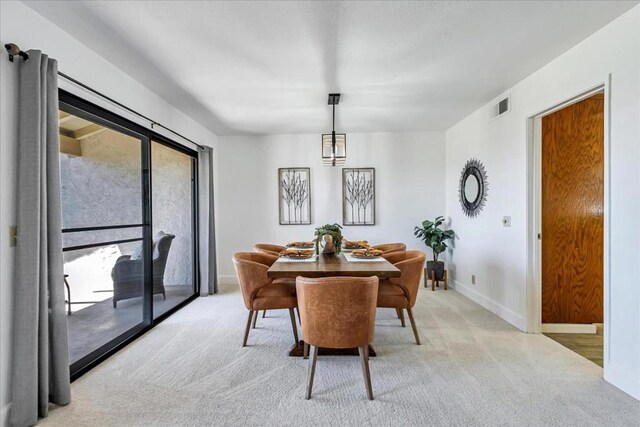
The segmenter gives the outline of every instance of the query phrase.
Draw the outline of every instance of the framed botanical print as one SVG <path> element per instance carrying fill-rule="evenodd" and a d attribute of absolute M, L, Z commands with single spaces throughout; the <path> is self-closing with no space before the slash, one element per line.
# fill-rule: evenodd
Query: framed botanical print
<path fill-rule="evenodd" d="M 279 202 L 279 223 L 282 225 L 307 225 L 311 224 L 311 208 L 310 175 L 310 168 L 278 168 Z"/>
<path fill-rule="evenodd" d="M 342 168 L 342 175 L 343 199 L 342 205 L 343 209 L 343 225 L 375 225 L 375 172 L 374 168 Z"/>

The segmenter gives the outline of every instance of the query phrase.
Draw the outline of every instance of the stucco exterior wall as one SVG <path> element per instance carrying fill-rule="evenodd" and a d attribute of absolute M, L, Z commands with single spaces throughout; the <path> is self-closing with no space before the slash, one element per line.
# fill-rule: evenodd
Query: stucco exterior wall
<path fill-rule="evenodd" d="M 192 252 L 192 158 L 177 151 L 154 142 L 152 148 L 153 226 L 154 234 L 160 230 L 176 236 L 172 244 L 165 275 L 165 284 L 170 285 L 181 285 L 192 284 L 193 259 Z"/>
<path fill-rule="evenodd" d="M 96 135 L 85 139 L 81 143 L 83 156 L 75 157 L 61 154 L 61 188 L 63 223 L 64 228 L 142 223 L 141 190 L 141 164 L 140 141 L 112 130 L 106 130 Z M 192 284 L 191 157 L 156 143 L 152 143 L 153 235 L 161 230 L 176 236 L 172 244 L 165 273 L 165 286 Z M 65 234 L 64 245 L 69 246 L 101 241 L 141 237 L 141 228 Z M 99 256 L 101 249 L 97 248 L 65 253 L 65 264 L 81 262 L 81 258 Z M 139 243 L 113 245 L 121 254 L 131 254 Z M 107 274 L 103 281 L 110 281 L 109 274 L 111 265 Z"/>

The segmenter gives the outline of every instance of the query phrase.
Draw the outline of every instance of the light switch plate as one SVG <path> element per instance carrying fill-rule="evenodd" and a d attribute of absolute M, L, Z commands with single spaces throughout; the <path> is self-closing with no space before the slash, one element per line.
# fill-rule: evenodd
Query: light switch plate
<path fill-rule="evenodd" d="M 503 216 L 502 223 L 504 227 L 511 227 L 511 217 L 509 216 Z"/>
<path fill-rule="evenodd" d="M 17 244 L 17 226 L 13 225 L 9 227 L 9 247 L 15 247 Z"/>

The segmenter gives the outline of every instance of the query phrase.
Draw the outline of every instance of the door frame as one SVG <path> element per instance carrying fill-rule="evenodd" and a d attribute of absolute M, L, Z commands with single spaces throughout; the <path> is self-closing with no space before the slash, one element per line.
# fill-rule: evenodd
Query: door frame
<path fill-rule="evenodd" d="M 542 197 L 541 184 L 542 177 L 541 168 L 542 146 L 541 124 L 543 117 L 561 109 L 585 99 L 599 92 L 604 92 L 604 165 L 603 176 L 604 180 L 603 213 L 603 303 L 604 335 L 604 367 L 607 363 L 610 345 L 609 334 L 610 318 L 610 213 L 610 117 L 610 98 L 611 76 L 610 74 L 598 84 L 536 114 L 527 118 L 527 217 L 527 288 L 526 311 L 526 327 L 528 333 L 540 334 L 542 330 L 542 250 L 541 240 L 537 237 L 542 225 L 541 206 Z"/>

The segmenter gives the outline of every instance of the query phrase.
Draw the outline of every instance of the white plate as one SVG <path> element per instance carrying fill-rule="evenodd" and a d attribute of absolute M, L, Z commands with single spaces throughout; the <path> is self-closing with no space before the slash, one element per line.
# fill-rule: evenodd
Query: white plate
<path fill-rule="evenodd" d="M 314 255 L 308 258 L 295 258 L 279 257 L 276 262 L 290 262 L 297 263 L 312 262 L 316 262 L 317 255 Z"/>

